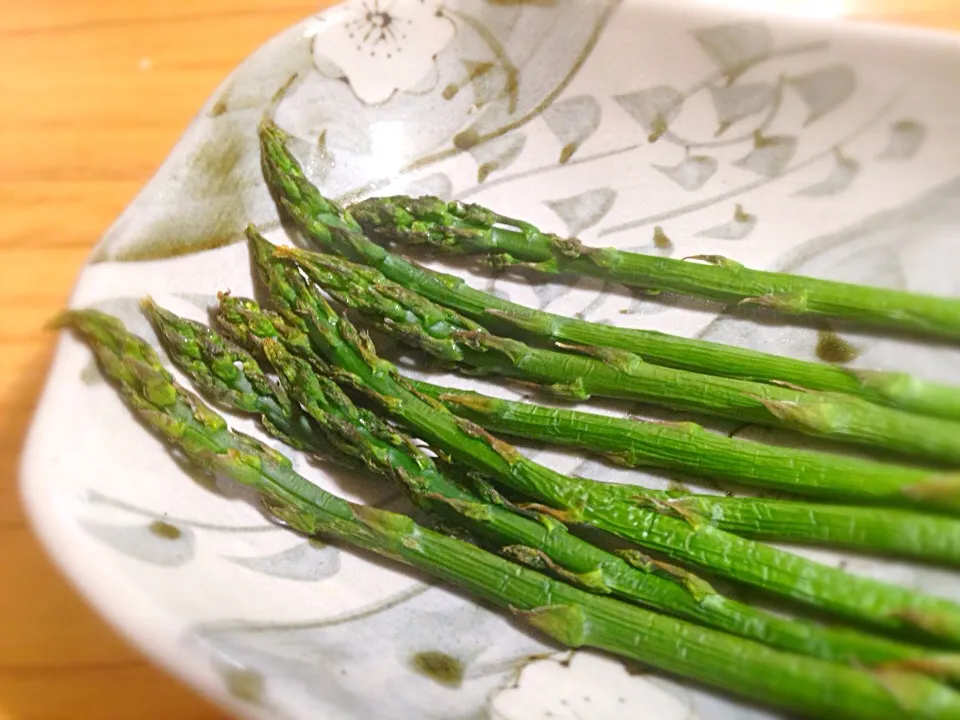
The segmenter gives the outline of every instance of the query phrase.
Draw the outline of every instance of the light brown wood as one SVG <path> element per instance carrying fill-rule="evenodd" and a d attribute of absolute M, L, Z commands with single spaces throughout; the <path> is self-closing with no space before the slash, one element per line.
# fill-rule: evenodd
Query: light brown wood
<path fill-rule="evenodd" d="M 55 570 L 30 533 L 23 516 L 17 486 L 17 466 L 23 437 L 49 364 L 54 337 L 41 327 L 65 302 L 77 273 L 97 238 L 156 169 L 202 103 L 232 68 L 269 37 L 321 8 L 328 0 L 168 0 L 164 2 L 96 0 L 5 0 L 0 11 L 0 194 L 0 489 L 0 720 L 55 719 L 209 719 L 223 716 L 183 686 L 155 669 L 93 614 Z M 960 31 L 960 5 L 953 0 L 839 0 L 829 5 L 851 16 Z M 822 0 L 769 0 L 771 6 L 826 5 Z"/>

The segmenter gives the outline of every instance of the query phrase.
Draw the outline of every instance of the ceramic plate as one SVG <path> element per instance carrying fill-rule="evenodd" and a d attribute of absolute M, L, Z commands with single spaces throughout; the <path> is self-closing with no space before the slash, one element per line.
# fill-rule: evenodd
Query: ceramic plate
<path fill-rule="evenodd" d="M 105 234 L 81 273 L 70 305 L 106 309 L 155 342 L 136 304 L 147 293 L 173 310 L 203 320 L 219 289 L 247 295 L 253 287 L 241 230 L 249 221 L 268 229 L 272 240 L 286 242 L 259 171 L 255 127 L 265 111 L 296 138 L 292 148 L 326 195 L 346 200 L 382 193 L 431 194 L 481 203 L 589 242 L 678 257 L 716 253 L 758 267 L 949 295 L 959 292 L 960 192 L 960 46 L 953 37 L 754 16 L 677 2 L 540 0 L 351 0 L 278 35 L 236 70 L 202 109 L 164 165 Z M 514 720 L 654 717 L 660 720 L 725 720 L 767 716 L 732 700 L 587 651 L 568 657 L 487 608 L 391 565 L 371 563 L 343 548 L 307 542 L 269 523 L 240 492 L 190 476 L 134 418 L 98 373 L 87 348 L 67 335 L 61 339 L 24 456 L 22 483 L 30 519 L 55 561 L 104 616 L 156 661 L 240 716 L 352 720 L 492 718 Z M 520 302 L 597 321 L 697 336 L 814 359 L 818 329 L 758 322 L 711 305 L 674 302 L 586 280 L 535 283 L 477 273 L 469 282 Z M 854 366 L 903 368 L 932 379 L 957 380 L 958 352 L 843 333 L 859 352 Z M 917 566 L 797 549 L 856 572 L 960 599 L 958 576 Z M 297 457 L 298 467 L 315 481 L 351 498 L 393 506 L 400 502 L 389 485 L 317 469 Z M 668 479 L 616 470 L 580 456 L 529 448 L 536 459 L 575 474 L 662 487 Z M 256 433 L 247 420 L 235 426 Z"/>

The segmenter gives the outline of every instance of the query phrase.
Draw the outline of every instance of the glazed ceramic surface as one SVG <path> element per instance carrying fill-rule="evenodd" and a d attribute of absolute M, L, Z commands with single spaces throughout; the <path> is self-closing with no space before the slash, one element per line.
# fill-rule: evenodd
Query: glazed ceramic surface
<path fill-rule="evenodd" d="M 106 309 L 155 344 L 137 303 L 146 293 L 178 313 L 204 320 L 220 289 L 248 295 L 254 289 L 241 229 L 251 221 L 287 243 L 259 170 L 256 124 L 267 111 L 296 139 L 291 146 L 323 193 L 346 202 L 375 193 L 425 194 L 475 201 L 588 242 L 677 257 L 719 253 L 751 266 L 934 293 L 960 293 L 960 44 L 948 37 L 732 14 L 683 2 L 524 0 L 351 0 L 274 38 L 236 70 L 206 104 L 161 169 L 103 237 L 79 279 L 70 305 Z M 59 565 L 104 616 L 164 666 L 243 717 L 388 720 L 655 718 L 662 720 L 766 718 L 763 712 L 592 652 L 567 653 L 517 629 L 506 616 L 409 572 L 331 545 L 306 541 L 270 523 L 235 487 L 193 476 L 134 418 L 97 370 L 85 345 L 62 338 L 22 465 L 23 492 L 36 530 Z M 712 305 L 645 294 L 590 280 L 497 277 L 458 269 L 474 285 L 523 303 L 604 323 L 661 330 L 815 359 L 819 328 L 782 325 Z M 836 329 L 858 349 L 854 366 L 907 369 L 928 378 L 954 382 L 960 374 L 960 353 L 943 347 L 910 345 Z M 960 599 L 960 579 L 955 574 L 892 562 L 797 550 L 857 572 Z M 353 499 L 404 508 L 393 487 L 373 479 L 339 473 L 297 457 L 298 468 L 315 482 Z M 662 487 L 674 479 L 618 470 L 571 453 L 528 448 L 535 459 L 572 474 Z M 511 396 L 509 390 L 449 376 L 440 380 Z M 638 413 L 642 407 L 594 405 L 601 413 Z M 258 434 L 250 420 L 235 419 L 235 427 Z"/>

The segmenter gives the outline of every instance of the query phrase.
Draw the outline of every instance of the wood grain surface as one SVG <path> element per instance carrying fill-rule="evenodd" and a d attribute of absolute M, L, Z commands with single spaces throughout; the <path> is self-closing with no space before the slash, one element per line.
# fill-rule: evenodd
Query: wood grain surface
<path fill-rule="evenodd" d="M 209 720 L 223 714 L 153 666 L 94 615 L 54 568 L 26 526 L 17 486 L 17 467 L 24 434 L 49 365 L 54 337 L 41 326 L 66 302 L 76 275 L 95 241 L 161 163 L 202 103 L 237 64 L 272 35 L 322 8 L 330 0 L 127 0 L 3 0 L 0 4 L 0 246 L 0 620 L 0 720 L 54 719 Z M 956 0 L 770 0 L 741 3 L 755 7 L 779 7 L 959 31 L 960 5 Z"/>

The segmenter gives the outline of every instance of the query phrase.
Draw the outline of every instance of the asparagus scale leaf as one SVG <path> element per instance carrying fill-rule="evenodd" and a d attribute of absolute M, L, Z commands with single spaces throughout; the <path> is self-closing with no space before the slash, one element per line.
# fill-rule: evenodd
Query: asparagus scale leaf
<path fill-rule="evenodd" d="M 430 196 L 415 198 L 395 196 L 369 199 L 350 207 L 350 212 L 366 232 L 399 241 L 426 243 L 450 252 L 492 254 L 502 264 L 520 263 L 548 272 L 570 272 L 613 281 L 630 286 L 675 292 L 729 303 L 754 304 L 792 315 L 830 317 L 875 326 L 926 334 L 956 340 L 960 339 L 960 299 L 927 295 L 824 280 L 792 274 L 753 270 L 722 256 L 699 256 L 685 260 L 652 256 L 608 247 L 588 247 L 576 239 L 542 232 L 529 223 L 502 215 L 477 204 L 449 202 Z"/>
<path fill-rule="evenodd" d="M 244 344 L 267 357 L 296 401 L 326 427 L 328 414 L 346 421 L 341 437 L 355 446 L 347 455 L 364 458 L 372 471 L 397 480 L 420 506 L 440 516 L 452 516 L 454 523 L 499 548 L 506 548 L 516 559 L 547 568 L 567 581 L 593 592 L 611 595 L 789 651 L 862 666 L 900 662 L 930 674 L 960 674 L 960 661 L 953 657 L 844 629 L 831 629 L 812 623 L 784 618 L 726 598 L 692 573 L 631 554 L 634 565 L 569 533 L 562 524 L 542 513 L 529 517 L 515 513 L 503 505 L 484 500 L 444 473 L 411 439 L 367 411 L 356 408 L 344 394 L 315 368 L 337 373 L 320 359 L 298 357 L 304 347 L 294 345 L 292 351 L 279 338 L 288 336 L 279 318 L 270 318 L 253 300 L 223 298 L 220 325 Z M 190 328 L 190 335 L 214 346 L 222 342 L 213 330 L 165 311 L 153 314 L 164 338 L 171 335 L 164 326 Z M 174 362 L 201 387 L 207 387 L 203 378 L 215 369 L 199 367 L 181 344 L 169 341 L 164 344 Z M 242 348 L 236 353 L 236 367 L 250 369 L 257 361 Z M 231 409 L 250 413 L 245 404 L 236 403 Z M 261 420 L 266 431 L 274 433 L 275 424 Z"/>
<path fill-rule="evenodd" d="M 694 339 L 689 339 L 652 331 L 614 327 L 535 310 L 471 288 L 462 278 L 434 272 L 409 262 L 363 236 L 366 229 L 375 238 L 409 239 L 402 220 L 377 220 L 380 211 L 372 200 L 352 206 L 349 213 L 323 196 L 306 178 L 287 146 L 284 132 L 267 120 L 260 127 L 261 159 L 265 178 L 281 209 L 295 222 L 306 237 L 324 252 L 335 253 L 377 269 L 391 280 L 441 305 L 449 307 L 502 334 L 518 333 L 559 343 L 617 348 L 636 353 L 650 363 L 702 373 L 856 395 L 876 403 L 906 409 L 923 414 L 960 418 L 960 388 L 931 382 L 904 373 L 869 370 L 853 370 Z M 364 222 L 362 228 L 350 213 L 355 213 Z"/>
<path fill-rule="evenodd" d="M 318 292 L 312 292 L 298 270 L 276 257 L 275 248 L 252 228 L 248 229 L 255 268 L 281 314 L 288 315 L 303 323 L 316 353 L 356 378 L 356 385 L 378 400 L 386 411 L 437 450 L 465 465 L 550 507 L 554 513 L 571 522 L 589 524 L 671 558 L 836 614 L 892 630 L 917 630 L 949 643 L 960 643 L 960 606 L 949 601 L 855 575 L 808 560 L 798 555 L 727 533 L 708 523 L 681 519 L 648 504 L 613 498 L 604 485 L 567 477 L 529 460 L 520 451 L 412 389 L 392 364 L 378 356 L 371 342 L 332 309 Z"/>
<path fill-rule="evenodd" d="M 887 718 L 901 716 L 937 720 L 960 714 L 960 695 L 924 675 L 900 670 L 867 671 L 797 655 L 786 654 L 746 640 L 574 588 L 464 542 L 424 528 L 406 516 L 350 503 L 316 487 L 295 472 L 289 460 L 250 436 L 231 431 L 222 417 L 174 382 L 147 343 L 127 332 L 119 321 L 94 311 L 72 311 L 61 316 L 61 323 L 77 330 L 86 338 L 107 375 L 120 387 L 121 395 L 147 425 L 201 469 L 222 474 L 259 491 L 270 510 L 300 533 L 327 535 L 418 568 L 513 612 L 514 616 L 566 646 L 600 648 L 749 698 L 816 718 Z"/>
<path fill-rule="evenodd" d="M 581 400 L 594 396 L 637 400 L 669 408 L 787 429 L 824 438 L 947 463 L 960 464 L 960 422 L 921 416 L 872 404 L 855 397 L 834 393 L 814 392 L 695 373 L 646 363 L 634 354 L 609 348 L 569 347 L 570 352 L 540 349 L 515 340 L 494 335 L 455 311 L 435 303 L 391 281 L 375 269 L 338 257 L 294 248 L 283 248 L 277 252 L 297 265 L 314 282 L 343 305 L 360 310 L 381 329 L 443 361 L 473 373 L 492 374 L 541 385 L 559 397 Z"/>

